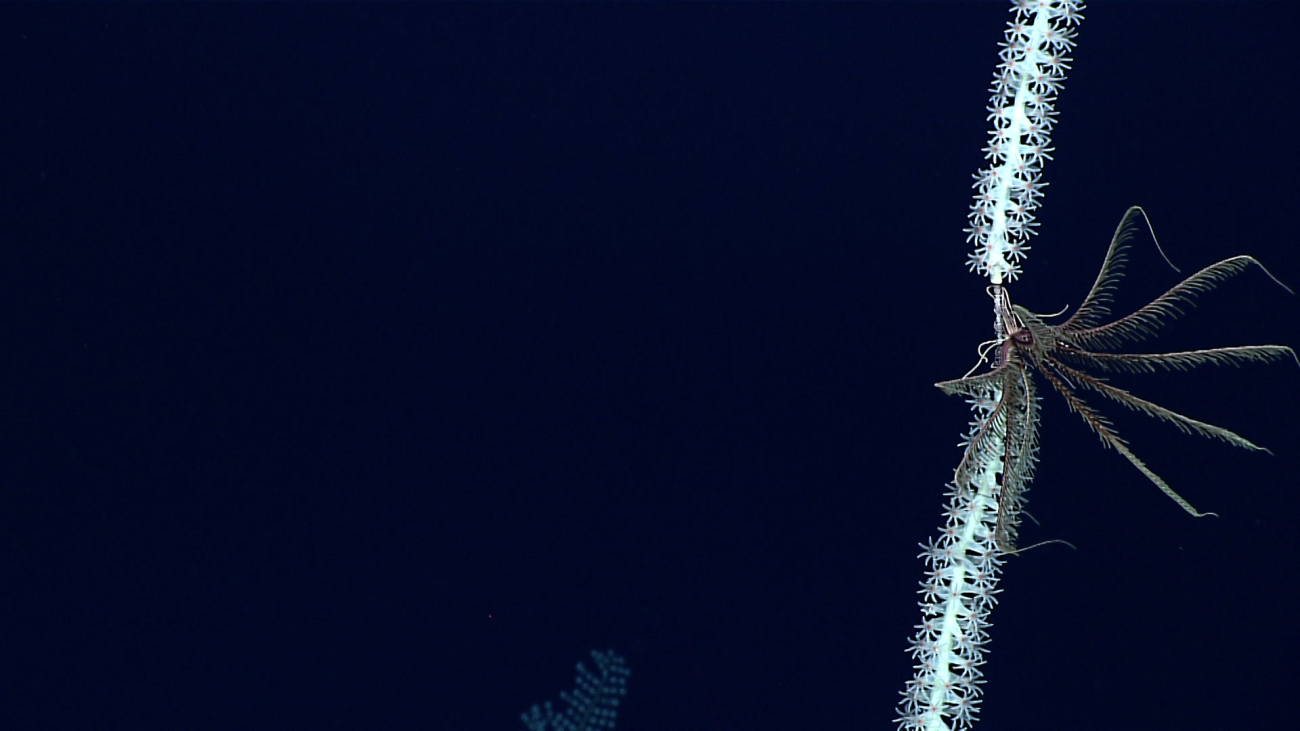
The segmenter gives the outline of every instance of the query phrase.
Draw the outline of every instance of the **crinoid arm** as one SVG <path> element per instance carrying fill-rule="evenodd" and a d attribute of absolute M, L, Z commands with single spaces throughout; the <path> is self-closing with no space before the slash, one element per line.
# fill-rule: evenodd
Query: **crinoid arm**
<path fill-rule="evenodd" d="M 1300 366 L 1300 359 L 1291 347 L 1278 345 L 1257 345 L 1253 346 L 1238 346 L 1163 353 L 1108 353 L 1084 350 L 1079 348 L 1058 348 L 1056 355 L 1081 363 L 1086 363 L 1111 372 L 1151 373 L 1160 370 L 1186 370 L 1203 365 L 1239 365 L 1250 362 L 1270 362 L 1290 357 Z"/>
<path fill-rule="evenodd" d="M 1067 366 L 1055 359 L 1051 359 L 1052 366 L 1065 376 L 1085 387 L 1144 414 L 1173 424 L 1186 433 L 1219 439 L 1235 446 L 1256 451 L 1268 451 L 1231 431 L 1211 424 L 1196 420 L 1136 396 L 1125 390 L 1112 385 L 1092 375 Z"/>
<path fill-rule="evenodd" d="M 1243 271 L 1252 265 L 1257 266 L 1276 282 L 1282 285 L 1260 262 L 1251 256 L 1241 255 L 1217 262 L 1190 276 L 1148 304 L 1129 315 L 1104 325 L 1084 327 L 1074 318 L 1060 326 L 1063 340 L 1084 347 L 1091 346 L 1114 347 L 1125 341 L 1139 341 L 1152 336 L 1166 322 L 1184 314 L 1186 308 L 1191 306 L 1197 297 L 1217 287 L 1220 282 Z"/>
<path fill-rule="evenodd" d="M 1110 312 L 1109 307 L 1126 263 L 1128 246 L 1136 228 L 1136 217 L 1144 212 L 1139 206 L 1133 206 L 1128 209 L 1117 227 L 1096 279 L 1076 312 L 1060 328 L 1086 329 L 1095 325 Z"/>
<path fill-rule="evenodd" d="M 965 444 L 966 449 L 954 475 L 956 490 L 968 489 L 976 474 L 987 468 L 994 459 L 998 466 L 997 516 L 994 531 L 994 539 L 999 550 L 1005 553 L 1015 553 L 1021 513 L 1025 503 L 1024 494 L 1032 478 L 1038 450 L 1038 396 L 1021 358 L 1013 354 L 1000 365 L 986 374 L 936 383 L 937 387 L 949 394 L 965 395 L 973 401 L 992 400 L 982 418 L 974 422 Z"/>
<path fill-rule="evenodd" d="M 1047 369 L 1039 369 L 1056 390 L 1062 394 L 1071 410 L 1078 414 L 1100 438 L 1104 444 L 1113 448 L 1123 456 L 1165 494 L 1173 500 L 1188 513 L 1196 517 L 1203 517 L 1217 514 L 1210 512 L 1203 512 L 1196 509 L 1128 448 L 1126 441 L 1115 431 L 1109 420 L 1097 413 L 1073 392 L 1060 376 Z M 1236 437 L 1255 449 L 1259 448 L 1243 439 Z"/>
<path fill-rule="evenodd" d="M 1290 293 L 1295 294 L 1255 258 L 1245 255 L 1228 258 L 1210 265 L 1183 280 L 1155 300 L 1129 315 L 1104 325 L 1098 324 L 1109 312 L 1114 293 L 1127 261 L 1127 251 L 1137 227 L 1137 217 L 1146 215 L 1142 207 L 1134 206 L 1128 209 L 1117 227 L 1095 282 L 1074 314 L 1066 321 L 1055 327 L 1066 342 L 1079 347 L 1114 347 L 1125 341 L 1139 341 L 1151 336 L 1167 321 L 1177 318 L 1202 294 L 1216 288 L 1220 282 L 1238 274 L 1253 265 L 1259 267 L 1271 280 Z"/>

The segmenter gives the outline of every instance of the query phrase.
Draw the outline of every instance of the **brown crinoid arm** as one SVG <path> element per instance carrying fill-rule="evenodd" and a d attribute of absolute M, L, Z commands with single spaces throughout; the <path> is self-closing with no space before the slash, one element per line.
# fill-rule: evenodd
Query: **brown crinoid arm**
<path fill-rule="evenodd" d="M 995 538 L 1000 551 L 1015 553 L 1020 519 L 1026 500 L 1024 494 L 1032 479 L 1038 451 L 1038 399 L 1027 369 L 1021 369 L 1019 378 L 1005 385 L 1003 400 L 1008 410 L 1002 461 L 1003 466 L 998 503 L 999 507 L 995 530 Z M 1013 395 L 1009 398 L 1005 395 L 1009 392 Z"/>
<path fill-rule="evenodd" d="M 1008 373 L 1018 368 L 1023 368 L 1023 363 L 1017 360 L 1010 360 L 983 374 L 938 382 L 934 385 L 948 395 L 960 395 L 979 398 L 984 396 L 990 391 L 1000 387 L 1002 382 Z"/>
<path fill-rule="evenodd" d="M 1118 225 L 1094 284 L 1074 314 L 1059 327 L 1080 330 L 1095 326 L 1101 317 L 1109 313 L 1109 305 L 1126 261 L 1126 251 L 1134 230 L 1136 217 L 1144 212 L 1137 205 L 1128 209 Z"/>
<path fill-rule="evenodd" d="M 987 467 L 994 456 L 1000 458 L 998 502 L 998 514 L 994 536 L 1000 551 L 1016 553 L 1017 530 L 1025 500 L 1024 493 L 1031 479 L 1037 458 L 1038 401 L 1032 382 L 1021 358 L 1012 354 L 1007 362 L 987 374 L 935 384 L 947 393 L 987 399 L 995 390 L 999 395 L 998 401 L 986 417 L 974 426 L 961 461 L 954 476 L 954 483 L 958 489 L 969 489 L 975 473 Z"/>
<path fill-rule="evenodd" d="M 1040 364 L 1040 370 L 1053 386 L 1066 400 L 1071 410 L 1079 414 L 1105 444 L 1113 448 L 1122 455 L 1163 492 L 1187 512 L 1196 517 L 1216 514 L 1197 510 L 1146 465 L 1128 448 L 1126 443 L 1113 429 L 1109 421 L 1094 411 L 1071 390 L 1062 378 Z"/>
<path fill-rule="evenodd" d="M 1000 399 L 985 419 L 973 427 L 964 453 L 954 475 L 954 483 L 960 489 L 966 488 L 970 483 L 974 472 L 979 471 L 995 451 L 993 447 L 998 434 L 1002 434 L 1009 410 L 1006 399 Z M 985 374 L 940 382 L 934 384 L 948 395 L 960 395 L 976 398 L 988 398 L 994 391 L 1007 392 L 1003 385 L 1009 377 L 1014 377 L 1014 372 L 1024 368 L 1018 361 L 1006 363 Z"/>
<path fill-rule="evenodd" d="M 1089 374 L 1065 365 L 1055 358 L 1048 356 L 1047 360 L 1065 376 L 1132 409 L 1161 420 L 1172 423 L 1184 432 L 1219 439 L 1238 447 L 1258 451 L 1268 451 L 1232 431 L 1187 417 L 1179 413 L 1145 400 Z"/>
<path fill-rule="evenodd" d="M 1269 362 L 1290 357 L 1300 365 L 1294 350 L 1288 346 L 1272 345 L 1257 345 L 1253 346 L 1237 346 L 1165 353 L 1137 354 L 1105 353 L 1073 348 L 1058 348 L 1055 354 L 1082 361 L 1108 371 L 1154 372 L 1161 368 L 1168 370 L 1184 370 L 1203 365 L 1237 365 L 1248 362 Z"/>
<path fill-rule="evenodd" d="M 1137 341 L 1153 335 L 1166 319 L 1176 318 L 1200 295 L 1215 288 L 1221 281 L 1237 274 L 1254 264 L 1269 273 L 1254 257 L 1243 255 L 1223 260 L 1207 267 L 1187 278 L 1148 304 L 1127 316 L 1101 326 L 1086 326 L 1086 319 L 1077 315 L 1057 328 L 1063 340 L 1082 347 L 1096 346 L 1113 347 L 1127 340 Z"/>

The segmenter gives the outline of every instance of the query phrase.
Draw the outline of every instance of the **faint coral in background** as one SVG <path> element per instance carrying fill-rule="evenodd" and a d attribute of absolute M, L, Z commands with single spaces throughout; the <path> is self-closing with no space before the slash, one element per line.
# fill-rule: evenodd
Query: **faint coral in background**
<path fill-rule="evenodd" d="M 520 716 L 526 731 L 595 731 L 615 728 L 620 698 L 626 694 L 626 683 L 630 672 L 625 659 L 611 650 L 606 652 L 593 650 L 591 654 L 596 670 L 588 670 L 581 661 L 577 664 L 576 687 L 573 692 L 561 692 L 560 699 L 568 706 L 563 713 L 556 713 L 550 700 L 540 706 L 536 705 Z"/>

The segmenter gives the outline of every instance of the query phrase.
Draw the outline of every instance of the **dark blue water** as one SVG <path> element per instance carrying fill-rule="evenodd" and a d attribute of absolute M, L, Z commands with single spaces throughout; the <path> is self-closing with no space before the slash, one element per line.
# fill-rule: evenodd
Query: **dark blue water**
<path fill-rule="evenodd" d="M 0 719 L 9 728 L 413 729 L 510 731 L 522 710 L 573 685 L 573 665 L 595 647 L 619 650 L 633 669 L 619 731 L 888 728 L 911 662 L 903 651 L 917 619 L 918 543 L 932 536 L 969 412 L 930 384 L 965 373 L 992 324 L 983 281 L 963 268 L 971 175 L 982 165 L 988 85 L 1007 13 L 1001 4 L 36 4 L 0 6 Z M 1280 699 L 1299 644 L 1286 607 L 1294 600 L 1299 368 L 1277 365 L 1116 380 L 1127 389 L 1271 447 L 1272 457 L 1199 440 L 1094 398 L 1147 463 L 1214 520 L 1188 518 L 1044 389 L 1043 452 L 1021 541 L 1068 539 L 1011 561 L 993 626 L 984 722 L 999 729 L 1282 727 L 1295 715 Z M 1037 312 L 1078 305 L 1127 206 L 1144 204 L 1169 257 L 1188 273 L 1225 256 L 1252 252 L 1292 287 L 1300 283 L 1296 237 L 1295 38 L 1300 14 L 1291 4 L 1099 3 L 1088 10 L 1060 111 L 1039 235 L 1012 297 Z M 1143 351 L 1300 340 L 1300 302 L 1251 271 L 1222 287 Z M 1116 308 L 1138 307 L 1179 280 L 1141 237 Z"/>

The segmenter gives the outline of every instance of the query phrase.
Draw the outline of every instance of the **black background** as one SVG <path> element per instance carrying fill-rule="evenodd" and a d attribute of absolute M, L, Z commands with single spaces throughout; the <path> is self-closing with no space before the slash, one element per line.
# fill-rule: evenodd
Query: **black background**
<path fill-rule="evenodd" d="M 518 728 L 518 713 L 572 685 L 573 664 L 595 646 L 624 652 L 633 670 L 620 731 L 890 728 L 916 619 L 917 544 L 933 535 L 968 409 L 930 384 L 965 373 L 992 324 L 982 280 L 963 268 L 971 176 L 982 164 L 988 86 L 1007 14 L 1001 3 L 733 4 L 7 5 L 0 8 L 0 673 L 0 719 L 7 728 Z M 1098 402 L 1149 465 L 1213 519 L 1190 519 L 1045 391 L 1042 459 L 1022 540 L 1068 539 L 1010 561 L 992 631 L 983 718 L 996 729 L 1280 728 L 1292 722 L 1296 587 L 1297 367 L 1275 365 L 1116 380 L 1142 395 L 1270 446 L 1274 456 L 1237 452 Z M 1078 305 L 1126 206 L 1144 204 L 1168 254 L 1187 273 L 1223 257 L 1249 252 L 1297 286 L 1296 4 L 1098 3 L 1089 9 L 1063 96 L 1040 231 L 1013 298 L 1038 312 Z M 1147 350 L 1300 340 L 1300 303 L 1253 270 L 1224 285 Z M 1178 281 L 1142 236 L 1118 308 L 1140 305 Z"/>

